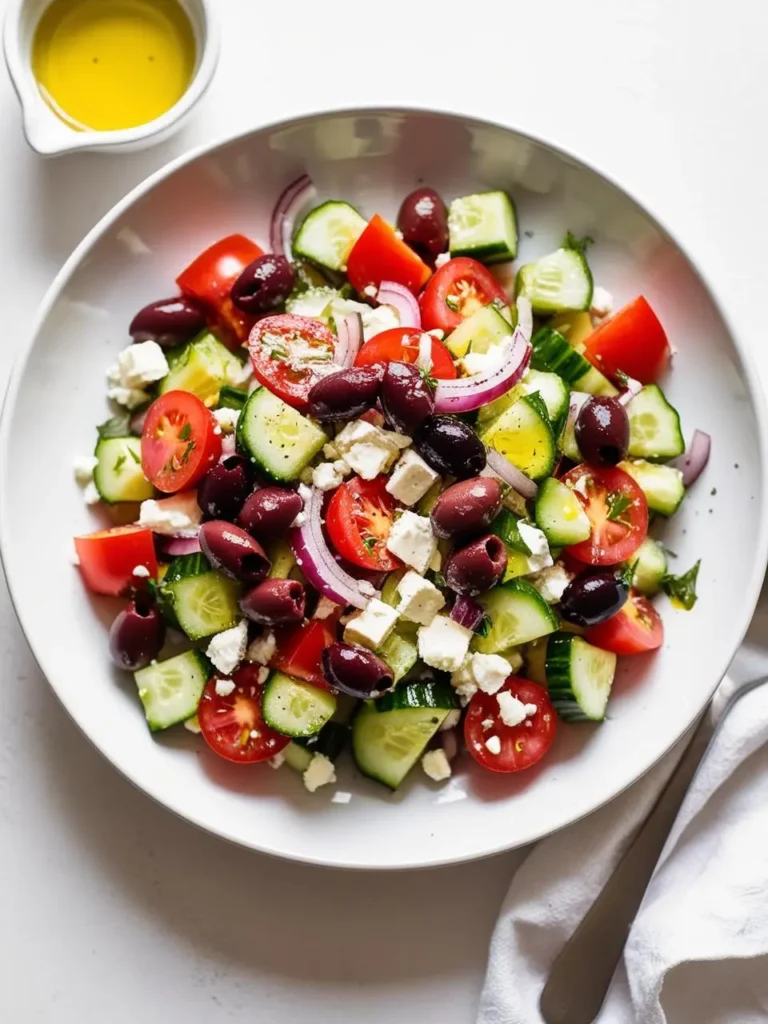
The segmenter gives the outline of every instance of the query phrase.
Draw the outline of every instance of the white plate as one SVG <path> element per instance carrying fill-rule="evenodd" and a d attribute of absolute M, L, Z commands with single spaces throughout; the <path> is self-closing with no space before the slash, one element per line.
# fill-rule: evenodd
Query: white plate
<path fill-rule="evenodd" d="M 637 203 L 595 171 L 543 143 L 491 124 L 432 113 L 360 111 L 308 117 L 269 127 L 174 163 L 137 188 L 97 225 L 60 272 L 43 305 L 36 329 L 13 374 L 1 427 L 0 524 L 3 558 L 15 605 L 32 649 L 54 690 L 88 737 L 120 771 L 157 800 L 202 827 L 246 846 L 302 861 L 359 868 L 426 866 L 474 858 L 530 842 L 594 810 L 647 770 L 691 724 L 723 674 L 749 622 L 763 574 L 766 551 L 765 419 L 756 374 L 698 274 L 675 242 Z M 596 238 L 590 257 L 596 281 L 614 294 L 618 305 L 642 292 L 652 301 L 677 351 L 667 393 L 681 412 L 686 436 L 697 426 L 713 435 L 712 461 L 665 535 L 679 571 L 701 557 L 700 600 L 692 613 L 675 612 L 662 600 L 667 640 L 657 656 L 623 660 L 604 725 L 561 727 L 553 752 L 541 767 L 518 776 L 496 777 L 463 763 L 451 783 L 435 787 L 418 769 L 395 796 L 344 767 L 339 785 L 309 796 L 292 770 L 230 766 L 207 751 L 201 740 L 178 728 L 155 738 L 148 733 L 131 677 L 110 668 L 105 627 L 119 603 L 90 599 L 70 561 L 73 535 L 98 527 L 71 475 L 73 456 L 93 450 L 95 424 L 106 417 L 105 370 L 127 341 L 126 328 L 134 312 L 150 300 L 175 293 L 174 276 L 209 243 L 231 232 L 243 232 L 266 245 L 270 210 L 284 185 L 307 170 L 324 197 L 340 197 L 393 219 L 402 196 L 424 180 L 448 198 L 487 188 L 506 188 L 516 201 L 521 234 L 521 261 L 549 252 L 569 230 Z M 352 795 L 346 803 L 333 796 L 338 790 Z"/>

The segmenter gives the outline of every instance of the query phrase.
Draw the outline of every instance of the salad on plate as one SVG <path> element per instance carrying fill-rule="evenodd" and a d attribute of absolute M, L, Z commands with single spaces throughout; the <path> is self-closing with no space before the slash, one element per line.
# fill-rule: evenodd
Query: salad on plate
<path fill-rule="evenodd" d="M 244 235 L 230 235 L 207 248 L 176 278 L 180 295 L 146 305 L 129 324 L 130 343 L 106 374 L 113 415 L 100 426 L 93 456 L 77 458 L 74 471 L 88 503 L 103 505 L 115 525 L 75 538 L 76 562 L 90 592 L 126 598 L 108 636 L 112 660 L 133 675 L 149 728 L 154 732 L 183 724 L 230 763 L 290 765 L 311 791 L 335 781 L 335 761 L 347 747 L 361 773 L 395 790 L 418 763 L 435 783 L 449 778 L 462 751 L 495 774 L 526 770 L 546 756 L 562 723 L 603 722 L 619 658 L 659 649 L 664 625 L 651 599 L 665 590 L 679 608 L 694 606 L 698 566 L 672 576 L 663 543 L 650 535 L 675 513 L 708 460 L 710 438 L 697 430 L 686 454 L 679 416 L 661 389 L 672 352 L 664 328 L 643 295 L 613 313 L 610 293 L 592 284 L 587 240 L 567 235 L 557 248 L 519 266 L 516 209 L 503 190 L 444 199 L 427 187 L 405 197 L 394 226 L 377 213 L 369 220 L 344 200 L 318 203 L 306 176 L 287 188 L 274 208 L 268 251 Z"/>

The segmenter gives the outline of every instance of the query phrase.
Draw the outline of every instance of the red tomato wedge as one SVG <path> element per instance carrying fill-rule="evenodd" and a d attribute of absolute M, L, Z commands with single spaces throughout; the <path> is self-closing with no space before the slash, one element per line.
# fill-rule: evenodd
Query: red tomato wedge
<path fill-rule="evenodd" d="M 277 650 L 271 661 L 271 666 L 290 676 L 327 690 L 329 688 L 321 667 L 321 658 L 323 650 L 337 639 L 336 623 L 338 615 L 324 619 L 310 619 L 297 626 L 277 633 Z"/>
<path fill-rule="evenodd" d="M 423 332 L 417 330 L 402 328 L 391 328 L 376 335 L 364 344 L 358 353 L 355 362 L 356 366 L 366 366 L 378 363 L 401 362 L 416 363 L 419 353 L 419 342 Z M 439 341 L 433 338 L 431 351 L 432 367 L 429 375 L 437 379 L 455 379 L 457 374 L 453 359 L 447 348 Z"/>
<path fill-rule="evenodd" d="M 156 578 L 158 569 L 152 532 L 146 528 L 134 526 L 117 526 L 109 529 L 74 538 L 75 549 L 79 560 L 79 569 L 87 587 L 94 593 L 113 596 L 120 595 L 139 583 L 140 579 L 134 576 L 134 569 L 139 566 L 146 568 L 151 578 Z"/>
<path fill-rule="evenodd" d="M 567 553 L 582 562 L 592 565 L 615 565 L 630 558 L 638 549 L 647 535 L 648 525 L 648 508 L 644 493 L 632 477 L 619 468 L 597 468 L 583 464 L 569 471 L 562 479 L 574 492 L 584 508 L 591 523 L 592 531 L 589 539 L 566 548 Z"/>
<path fill-rule="evenodd" d="M 663 623 L 654 606 L 643 596 L 632 590 L 626 603 L 618 613 L 605 621 L 587 629 L 585 637 L 589 643 L 618 655 L 628 655 L 648 652 L 661 646 L 664 636 Z"/>
<path fill-rule="evenodd" d="M 174 493 L 195 484 L 220 457 L 222 448 L 221 433 L 212 414 L 196 396 L 188 392 L 178 390 L 168 392 L 158 398 L 149 408 L 144 425 L 141 444 L 141 460 L 144 473 L 157 489 L 167 493 Z"/>
<path fill-rule="evenodd" d="M 343 483 L 334 493 L 327 510 L 326 523 L 330 539 L 339 554 L 353 564 L 365 569 L 387 572 L 400 567 L 400 561 L 386 549 L 386 543 L 394 518 L 396 506 L 395 500 L 385 489 L 387 477 L 383 475 L 367 482 L 356 476 Z"/>
<path fill-rule="evenodd" d="M 177 278 L 177 283 L 184 294 L 201 301 L 209 314 L 209 326 L 231 347 L 243 344 L 247 339 L 255 318 L 235 308 L 230 296 L 232 286 L 246 266 L 263 254 L 263 250 L 255 243 L 243 235 L 233 234 L 215 243 L 198 256 Z"/>
<path fill-rule="evenodd" d="M 383 280 L 396 282 L 410 289 L 415 295 L 419 292 L 431 275 L 430 269 L 396 233 L 394 229 L 377 214 L 372 219 L 354 244 L 347 261 L 347 277 L 361 295 L 366 287 L 373 286 L 378 288 Z"/>
<path fill-rule="evenodd" d="M 536 711 L 518 725 L 510 726 L 503 721 L 497 696 L 479 690 L 472 698 L 468 707 L 464 726 L 465 742 L 472 757 L 482 766 L 495 772 L 508 773 L 527 769 L 540 760 L 551 747 L 556 732 L 556 714 L 545 688 L 516 676 L 509 676 L 499 693 L 508 693 L 522 703 L 536 705 Z M 485 745 L 496 736 L 500 744 L 500 753 L 495 753 Z"/>
<path fill-rule="evenodd" d="M 457 257 L 442 266 L 431 279 L 419 299 L 423 330 L 440 329 L 448 333 L 455 329 L 465 319 L 481 308 L 497 300 L 505 305 L 509 303 L 508 296 L 500 284 L 486 267 L 470 257 Z"/>
<path fill-rule="evenodd" d="M 585 340 L 585 356 L 603 373 L 615 379 L 618 373 L 622 372 L 644 384 L 656 382 L 667 368 L 670 356 L 670 346 L 664 329 L 650 305 L 643 296 L 639 296 L 595 329 Z"/>
<path fill-rule="evenodd" d="M 321 322 L 300 315 L 282 314 L 261 319 L 252 330 L 248 344 L 253 370 L 257 380 L 288 404 L 301 410 L 306 408 L 310 390 L 321 378 L 325 369 L 332 365 L 337 340 L 335 335 Z"/>
<path fill-rule="evenodd" d="M 230 678 L 235 684 L 234 692 L 224 697 L 216 693 L 216 676 L 206 684 L 197 712 L 202 735 L 210 748 L 221 757 L 233 763 L 246 764 L 262 762 L 274 756 L 288 745 L 290 738 L 274 731 L 264 723 L 262 712 L 263 685 L 258 684 L 259 666 L 246 663 L 234 672 Z"/>

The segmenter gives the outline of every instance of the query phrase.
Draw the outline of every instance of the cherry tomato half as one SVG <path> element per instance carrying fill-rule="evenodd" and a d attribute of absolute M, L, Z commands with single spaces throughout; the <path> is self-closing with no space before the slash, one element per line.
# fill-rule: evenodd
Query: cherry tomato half
<path fill-rule="evenodd" d="M 440 329 L 450 333 L 465 319 L 481 308 L 497 300 L 507 306 L 509 299 L 503 288 L 487 268 L 472 258 L 458 257 L 448 261 L 432 277 L 420 298 L 423 330 Z"/>
<path fill-rule="evenodd" d="M 94 593 L 115 596 L 122 594 L 140 581 L 134 574 L 134 569 L 139 565 L 147 569 L 151 578 L 156 578 L 158 569 L 152 532 L 144 527 L 124 525 L 74 538 L 75 549 L 79 560 L 79 569 L 87 587 Z"/>
<path fill-rule="evenodd" d="M 156 488 L 166 493 L 174 493 L 195 484 L 220 457 L 222 444 L 220 431 L 216 433 L 217 424 L 212 414 L 196 396 L 188 392 L 177 390 L 164 393 L 150 406 L 145 419 L 141 444 L 141 458 L 143 471 Z"/>
<path fill-rule="evenodd" d="M 400 566 L 399 560 L 387 550 L 386 543 L 393 522 L 396 505 L 395 500 L 385 489 L 387 477 L 383 475 L 371 481 L 365 481 L 356 476 L 342 484 L 333 495 L 327 510 L 326 520 L 329 536 L 338 553 L 354 565 L 376 571 L 392 571 Z"/>
<path fill-rule="evenodd" d="M 643 596 L 632 590 L 626 603 L 616 615 L 588 629 L 584 635 L 589 643 L 618 655 L 625 655 L 643 653 L 656 649 L 661 646 L 664 636 L 662 620 L 653 605 Z"/>
<path fill-rule="evenodd" d="M 353 246 L 347 261 L 347 276 L 352 285 L 362 294 L 367 287 L 372 286 L 378 288 L 383 281 L 391 281 L 401 284 L 417 294 L 429 278 L 431 273 L 430 269 L 408 245 L 397 235 L 392 227 L 377 214 L 371 220 Z"/>
<path fill-rule="evenodd" d="M 581 562 L 593 565 L 615 565 L 630 558 L 638 549 L 647 535 L 648 523 L 648 510 L 645 495 L 636 482 L 626 473 L 617 467 L 597 468 L 583 464 L 569 471 L 562 479 L 574 492 L 583 506 L 590 521 L 592 529 L 591 537 L 581 543 L 569 546 L 566 551 Z"/>
<path fill-rule="evenodd" d="M 467 748 L 475 760 L 485 768 L 502 773 L 516 772 L 529 768 L 543 757 L 552 745 L 556 729 L 556 714 L 545 688 L 516 676 L 509 676 L 499 692 L 508 692 L 522 703 L 536 705 L 536 712 L 514 727 L 506 725 L 501 717 L 497 695 L 478 691 L 471 699 L 465 719 L 464 731 Z M 492 752 L 485 744 L 492 737 L 498 737 L 501 749 L 498 754 Z M 489 720 L 493 724 L 487 728 L 483 727 Z"/>
<path fill-rule="evenodd" d="M 248 344 L 253 369 L 257 380 L 288 404 L 299 409 L 306 408 L 310 390 L 332 363 L 337 341 L 336 337 L 322 322 L 290 313 L 262 318 L 252 330 Z"/>
<path fill-rule="evenodd" d="M 376 335 L 364 344 L 358 353 L 355 362 L 356 366 L 366 366 L 378 363 L 385 364 L 394 361 L 413 363 L 417 361 L 419 353 L 419 342 L 423 332 L 409 328 L 391 328 Z M 455 379 L 457 374 L 453 359 L 447 348 L 438 340 L 433 338 L 431 351 L 432 367 L 429 375 L 438 379 Z"/>
<path fill-rule="evenodd" d="M 585 340 L 585 355 L 599 370 L 613 378 L 621 371 L 644 384 L 657 381 L 667 367 L 670 355 L 670 347 L 665 331 L 650 305 L 643 296 L 639 296 L 595 329 Z"/>
<path fill-rule="evenodd" d="M 327 619 L 310 619 L 297 626 L 277 633 L 277 650 L 271 661 L 271 666 L 290 676 L 327 690 L 329 687 L 321 668 L 321 658 L 323 650 L 337 639 L 336 623 L 338 615 Z"/>
<path fill-rule="evenodd" d="M 263 685 L 258 684 L 259 666 L 246 662 L 229 677 L 235 684 L 235 690 L 227 696 L 221 696 L 216 691 L 217 677 L 213 677 L 206 685 L 197 712 L 202 735 L 210 748 L 221 757 L 233 763 L 255 763 L 267 760 L 285 748 L 291 739 L 274 731 L 264 723 L 262 712 Z"/>

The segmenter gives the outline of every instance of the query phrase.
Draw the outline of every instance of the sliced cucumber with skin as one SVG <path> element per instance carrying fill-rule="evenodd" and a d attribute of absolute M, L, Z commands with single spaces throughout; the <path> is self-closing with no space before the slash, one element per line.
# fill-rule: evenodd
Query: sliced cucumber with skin
<path fill-rule="evenodd" d="M 325 432 L 315 422 L 288 405 L 266 388 L 261 387 L 254 391 L 249 397 L 238 420 L 237 433 L 237 446 L 262 473 L 275 482 L 293 482 L 329 439 Z"/>
<path fill-rule="evenodd" d="M 518 400 L 481 433 L 481 440 L 504 456 L 521 471 L 535 480 L 549 476 L 554 468 L 557 452 L 555 440 L 546 410 L 542 402 L 543 414 L 539 406 L 538 396 L 528 395 Z"/>
<path fill-rule="evenodd" d="M 495 306 L 489 305 L 478 310 L 466 319 L 448 335 L 444 343 L 455 358 L 461 358 L 469 352 L 485 353 L 492 347 L 511 335 L 512 328 L 509 322 Z"/>
<path fill-rule="evenodd" d="M 196 395 L 209 409 L 218 405 L 221 388 L 242 375 L 243 364 L 211 332 L 205 332 L 193 340 L 168 352 L 169 373 L 158 383 L 158 394 L 176 390 L 186 391 Z"/>
<path fill-rule="evenodd" d="M 668 561 L 662 546 L 651 537 L 647 537 L 630 561 L 630 565 L 634 566 L 632 578 L 632 587 L 651 598 L 661 591 L 661 583 L 668 570 Z"/>
<path fill-rule="evenodd" d="M 572 389 L 593 394 L 615 396 L 618 392 L 608 379 L 569 344 L 562 334 L 551 327 L 546 326 L 539 329 L 532 338 L 532 353 L 531 364 L 534 369 L 552 372 L 563 378 Z"/>
<path fill-rule="evenodd" d="M 521 267 L 516 278 L 516 294 L 527 298 L 531 303 L 534 313 L 543 316 L 568 311 L 588 310 L 592 299 L 593 287 L 592 275 L 586 260 L 582 253 L 574 249 L 560 248 L 554 252 Z"/>
<path fill-rule="evenodd" d="M 341 297 L 341 293 L 335 289 L 321 286 L 307 289 L 290 296 L 286 301 L 285 307 L 286 313 L 305 316 L 311 319 L 319 320 L 327 325 L 331 318 L 331 304 L 333 300 Z"/>
<path fill-rule="evenodd" d="M 376 653 L 390 668 L 394 675 L 394 682 L 398 683 L 413 667 L 418 659 L 418 647 L 396 632 L 392 632 L 382 645 L 377 649 Z"/>
<path fill-rule="evenodd" d="M 630 456 L 652 460 L 664 460 L 676 458 L 685 452 L 685 444 L 680 424 L 680 418 L 676 409 L 669 403 L 658 385 L 652 384 L 644 387 L 626 406 L 630 429 L 628 452 Z"/>
<path fill-rule="evenodd" d="M 574 462 L 579 463 L 583 461 L 575 436 L 575 424 L 582 406 L 591 397 L 589 394 L 576 391 L 571 391 L 569 405 L 574 406 L 574 415 L 570 416 L 570 411 L 559 437 L 558 446 L 561 452 L 569 459 Z"/>
<path fill-rule="evenodd" d="M 175 558 L 157 588 L 160 602 L 169 609 L 179 626 L 191 640 L 198 640 L 231 628 L 239 622 L 242 616 L 239 609 L 240 585 L 212 568 L 202 553 Z"/>
<path fill-rule="evenodd" d="M 569 390 L 562 378 L 553 373 L 529 369 L 524 379 L 504 395 L 478 410 L 477 419 L 478 428 L 489 424 L 509 408 L 521 397 L 535 393 L 539 394 L 544 402 L 555 434 L 559 433 L 567 415 L 569 406 Z"/>
<path fill-rule="evenodd" d="M 591 523 L 577 496 L 565 484 L 551 476 L 540 484 L 535 504 L 535 514 L 536 524 L 542 531 L 551 545 L 564 546 L 579 543 L 588 539 L 591 534 Z"/>
<path fill-rule="evenodd" d="M 121 502 L 139 502 L 152 498 L 154 494 L 154 488 L 144 475 L 141 462 L 141 439 L 134 437 L 101 439 L 96 445 L 95 456 L 98 460 L 93 475 L 93 481 L 102 500 L 110 504 Z"/>
<path fill-rule="evenodd" d="M 415 681 L 384 694 L 376 702 L 376 708 L 380 713 L 398 710 L 433 708 L 450 710 L 458 706 L 454 688 L 446 682 Z"/>
<path fill-rule="evenodd" d="M 225 385 L 220 388 L 218 404 L 218 408 L 227 408 L 240 411 L 244 406 L 248 396 L 246 391 L 229 385 Z"/>
<path fill-rule="evenodd" d="M 328 720 L 317 733 L 306 737 L 298 737 L 293 741 L 312 755 L 318 753 L 323 755 L 332 761 L 336 761 L 349 741 L 351 729 L 349 725 L 333 720 Z"/>
<path fill-rule="evenodd" d="M 366 220 L 350 205 L 342 201 L 330 200 L 310 211 L 299 226 L 294 236 L 292 246 L 294 255 L 334 271 L 344 271 L 350 253 L 355 243 L 367 226 Z"/>
<path fill-rule="evenodd" d="M 134 677 L 150 730 L 155 732 L 183 722 L 195 715 L 205 686 L 213 672 L 211 664 L 201 652 L 189 651 L 162 662 L 155 662 L 135 672 Z"/>
<path fill-rule="evenodd" d="M 645 494 L 649 509 L 668 517 L 677 511 L 685 495 L 682 472 L 676 467 L 653 463 L 643 460 L 627 460 L 620 463 L 618 467 L 633 477 Z"/>
<path fill-rule="evenodd" d="M 586 348 L 586 340 L 594 330 L 589 312 L 583 311 L 571 311 L 554 316 L 549 322 L 549 326 L 561 333 L 575 350 L 583 354 Z"/>
<path fill-rule="evenodd" d="M 265 722 L 268 726 L 284 735 L 295 737 L 313 736 L 329 721 L 336 708 L 336 697 L 331 693 L 276 671 L 271 673 L 265 686 L 262 702 L 262 712 Z"/>
<path fill-rule="evenodd" d="M 302 775 L 306 771 L 310 764 L 314 755 L 314 751 L 311 751 L 302 746 L 293 739 L 282 751 L 286 764 L 295 771 Z"/>
<path fill-rule="evenodd" d="M 508 195 L 503 190 L 470 195 L 455 199 L 450 203 L 448 215 L 449 245 L 451 256 L 469 256 L 485 263 L 493 263 L 512 260 L 516 257 L 518 235 L 514 206 Z"/>
<path fill-rule="evenodd" d="M 531 553 L 519 530 L 519 517 L 504 507 L 490 525 L 490 530 L 504 542 L 507 554 L 507 565 L 503 579 L 503 583 L 514 578 L 526 575 L 531 572 L 529 557 Z"/>
<path fill-rule="evenodd" d="M 550 607 L 532 584 L 522 579 L 513 579 L 476 598 L 491 620 L 491 629 L 486 637 L 476 636 L 472 642 L 473 650 L 487 654 L 496 654 L 552 633 L 558 628 L 558 620 Z"/>
<path fill-rule="evenodd" d="M 566 721 L 602 721 L 605 717 L 605 712 L 615 673 L 617 658 L 615 654 L 593 646 L 581 637 L 570 633 L 558 633 L 548 639 L 546 658 L 546 677 L 549 694 L 553 704 L 559 715 Z"/>

